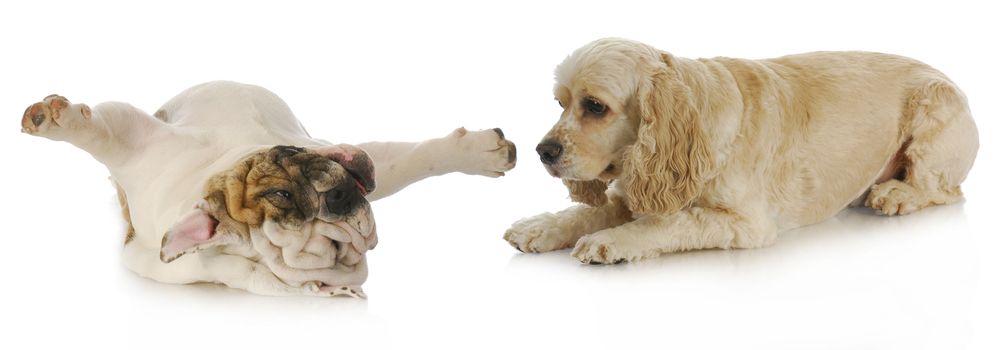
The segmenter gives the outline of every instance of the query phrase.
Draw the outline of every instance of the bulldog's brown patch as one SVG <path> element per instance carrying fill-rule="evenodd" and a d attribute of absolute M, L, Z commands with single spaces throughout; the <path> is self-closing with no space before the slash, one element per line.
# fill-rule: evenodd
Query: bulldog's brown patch
<path fill-rule="evenodd" d="M 222 193 L 225 199 L 227 212 L 233 219 L 249 225 L 260 225 L 266 218 L 288 228 L 298 227 L 316 216 L 321 206 L 326 206 L 329 213 L 346 214 L 356 206 L 365 203 L 364 192 L 360 190 L 358 176 L 372 178 L 372 174 L 354 174 L 330 158 L 312 151 L 293 146 L 277 146 L 251 155 L 231 170 L 218 175 L 209 181 L 205 190 L 206 196 L 218 192 Z"/>
<path fill-rule="evenodd" d="M 212 247 L 253 243 L 251 229 L 260 229 L 267 220 L 275 230 L 300 231 L 316 219 L 329 223 L 344 222 L 359 215 L 361 210 L 368 214 L 368 204 L 364 195 L 375 188 L 372 163 L 363 151 L 347 144 L 310 150 L 291 146 L 276 146 L 253 154 L 243 159 L 235 166 L 212 177 L 206 184 L 203 195 L 192 210 L 186 213 L 164 234 L 161 244 L 161 261 L 168 263 L 185 254 Z M 365 234 L 372 233 L 370 228 L 364 228 Z"/>

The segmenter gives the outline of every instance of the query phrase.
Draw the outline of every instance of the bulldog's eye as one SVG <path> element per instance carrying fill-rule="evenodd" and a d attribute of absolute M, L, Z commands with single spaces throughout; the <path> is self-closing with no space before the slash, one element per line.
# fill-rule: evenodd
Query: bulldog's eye
<path fill-rule="evenodd" d="M 266 193 L 265 198 L 272 204 L 277 207 L 284 208 L 288 208 L 292 206 L 292 194 L 285 190 L 274 190 Z"/>
<path fill-rule="evenodd" d="M 598 99 L 590 97 L 583 100 L 583 107 L 587 113 L 593 116 L 598 117 L 603 117 L 606 113 L 608 109 L 606 105 L 602 104 Z"/>

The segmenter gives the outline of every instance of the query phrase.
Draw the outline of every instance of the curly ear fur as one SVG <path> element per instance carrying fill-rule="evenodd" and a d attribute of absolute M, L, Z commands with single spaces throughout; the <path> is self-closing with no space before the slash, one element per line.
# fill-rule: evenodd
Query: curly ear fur
<path fill-rule="evenodd" d="M 637 94 L 637 105 L 640 121 L 637 142 L 626 151 L 624 162 L 624 172 L 621 178 L 629 207 L 633 213 L 656 214 L 672 213 L 690 205 L 701 192 L 712 167 L 712 158 L 708 136 L 700 124 L 700 116 L 691 95 L 691 89 L 683 83 L 677 72 L 673 70 L 673 57 L 663 53 L 660 66 L 656 69 L 648 84 L 642 83 Z"/>
<path fill-rule="evenodd" d="M 565 186 L 568 188 L 570 196 L 573 201 L 586 204 L 592 206 L 600 206 L 607 203 L 608 199 L 605 192 L 608 186 L 606 182 L 601 180 L 582 181 L 566 180 L 562 180 Z"/>

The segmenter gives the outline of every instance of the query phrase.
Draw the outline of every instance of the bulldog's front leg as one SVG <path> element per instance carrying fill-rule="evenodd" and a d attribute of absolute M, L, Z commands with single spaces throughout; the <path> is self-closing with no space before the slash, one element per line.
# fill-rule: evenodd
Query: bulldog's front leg
<path fill-rule="evenodd" d="M 492 177 L 499 177 L 515 166 L 516 156 L 516 149 L 513 143 L 506 139 L 500 129 L 469 131 L 463 128 L 458 128 L 445 137 L 433 139 L 418 143 L 400 142 L 374 142 L 357 145 L 369 155 L 374 162 L 377 186 L 375 191 L 367 196 L 368 200 L 373 201 L 397 192 L 410 184 L 426 178 L 455 172 Z"/>
<path fill-rule="evenodd" d="M 26 109 L 21 120 L 21 131 L 31 135 L 44 137 L 56 141 L 65 141 L 88 152 L 99 161 L 109 166 L 126 161 L 131 155 L 133 150 L 138 149 L 158 131 L 164 124 L 136 108 L 124 103 L 108 102 L 97 105 L 93 110 L 85 104 L 72 104 L 64 97 L 57 95 L 51 95 L 38 102 L 33 104 Z"/>

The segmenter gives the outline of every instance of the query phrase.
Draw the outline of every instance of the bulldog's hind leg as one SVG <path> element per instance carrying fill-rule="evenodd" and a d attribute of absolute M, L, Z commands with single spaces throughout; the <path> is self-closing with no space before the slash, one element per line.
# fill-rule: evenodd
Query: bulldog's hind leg
<path fill-rule="evenodd" d="M 909 137 L 903 150 L 902 162 L 898 165 L 900 176 L 875 185 L 871 189 L 865 204 L 886 215 L 905 215 L 928 206 L 958 202 L 963 198 L 960 186 L 973 164 L 978 148 L 978 134 L 964 97 L 949 81 L 934 81 L 919 89 L 911 99 L 906 112 L 911 114 L 908 133 Z"/>
<path fill-rule="evenodd" d="M 515 166 L 516 156 L 516 149 L 513 143 L 506 139 L 500 129 L 469 131 L 463 128 L 458 128 L 445 137 L 433 139 L 418 143 L 400 142 L 374 142 L 357 145 L 370 156 L 374 163 L 376 176 L 376 190 L 366 197 L 370 200 L 376 200 L 394 193 L 413 183 L 426 178 L 455 172 L 492 177 L 499 177 Z"/>
<path fill-rule="evenodd" d="M 112 185 L 116 187 L 117 197 L 121 208 L 121 212 L 126 224 L 126 236 L 123 244 L 128 244 L 135 238 L 135 230 L 131 218 L 129 206 L 125 192 L 119 184 L 112 179 Z"/>
<path fill-rule="evenodd" d="M 64 97 L 57 95 L 49 95 L 40 102 L 32 104 L 25 110 L 21 122 L 22 132 L 58 141 L 65 141 L 88 152 L 99 161 L 109 166 L 126 161 L 134 150 L 138 149 L 162 128 L 165 124 L 128 104 L 115 102 L 108 102 L 97 105 L 93 110 L 85 104 L 72 104 Z"/>
<path fill-rule="evenodd" d="M 204 267 L 212 272 L 217 281 L 232 288 L 243 289 L 255 294 L 273 296 L 317 296 L 326 297 L 343 295 L 358 298 L 366 298 L 366 295 L 359 286 L 333 288 L 313 282 L 307 282 L 297 286 L 290 285 L 279 278 L 266 265 L 238 256 L 221 254 L 204 258 Z"/>

